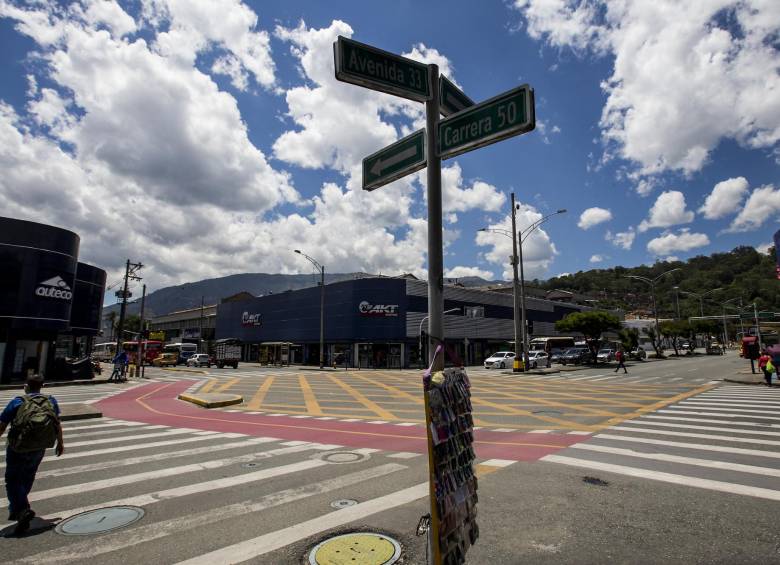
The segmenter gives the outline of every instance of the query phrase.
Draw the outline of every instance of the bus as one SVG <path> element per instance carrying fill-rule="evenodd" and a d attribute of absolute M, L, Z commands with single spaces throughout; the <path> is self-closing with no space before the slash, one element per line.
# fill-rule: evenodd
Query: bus
<path fill-rule="evenodd" d="M 192 343 L 171 343 L 165 345 L 161 351 L 165 353 L 176 353 L 178 356 L 177 364 L 185 364 L 189 358 L 197 352 L 197 345 Z"/>
<path fill-rule="evenodd" d="M 92 358 L 98 361 L 105 362 L 111 362 L 115 356 L 116 350 L 116 342 L 106 342 L 104 343 L 95 344 L 92 349 Z"/>
<path fill-rule="evenodd" d="M 553 350 L 560 349 L 566 349 L 575 347 L 575 341 L 573 337 L 558 336 L 560 337 L 540 337 L 531 339 L 529 346 L 529 351 L 544 351 L 549 355 Z"/>
<path fill-rule="evenodd" d="M 150 365 L 155 358 L 159 356 L 162 351 L 162 342 L 154 340 L 144 340 L 143 343 L 144 359 L 144 363 Z M 130 364 L 137 364 L 139 343 L 138 341 L 127 341 L 123 343 L 123 349 L 127 352 Z"/>

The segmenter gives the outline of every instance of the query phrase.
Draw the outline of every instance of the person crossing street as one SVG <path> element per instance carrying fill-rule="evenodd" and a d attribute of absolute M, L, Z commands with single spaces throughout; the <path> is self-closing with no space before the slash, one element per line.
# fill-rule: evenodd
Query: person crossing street
<path fill-rule="evenodd" d="M 30 507 L 28 497 L 34 483 L 37 471 L 47 448 L 56 446 L 55 452 L 58 458 L 64 451 L 62 429 L 59 418 L 59 407 L 55 397 L 40 394 L 44 381 L 40 375 L 32 375 L 27 378 L 25 386 L 25 395 L 14 397 L 0 414 L 0 437 L 10 424 L 6 453 L 5 485 L 9 507 L 9 520 L 17 522 L 14 533 L 20 535 L 28 530 L 35 513 Z"/>
<path fill-rule="evenodd" d="M 625 363 L 625 355 L 622 349 L 618 349 L 615 355 L 615 358 L 618 363 L 618 365 L 614 372 L 618 372 L 622 368 L 627 375 L 627 371 L 628 373 Z"/>

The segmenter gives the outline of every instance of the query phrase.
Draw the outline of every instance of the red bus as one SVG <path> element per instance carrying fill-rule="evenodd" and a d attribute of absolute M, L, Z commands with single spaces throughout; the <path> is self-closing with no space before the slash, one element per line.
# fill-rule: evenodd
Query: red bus
<path fill-rule="evenodd" d="M 151 365 L 152 361 L 162 353 L 163 342 L 154 340 L 147 340 L 143 341 L 144 359 L 145 364 Z M 139 341 L 127 341 L 123 343 L 123 348 L 127 353 L 129 358 L 129 362 L 133 364 L 137 364 Z"/>

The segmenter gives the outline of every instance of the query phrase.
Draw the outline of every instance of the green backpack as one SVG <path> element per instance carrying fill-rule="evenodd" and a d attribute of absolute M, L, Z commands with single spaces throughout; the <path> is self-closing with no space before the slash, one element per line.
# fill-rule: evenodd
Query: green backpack
<path fill-rule="evenodd" d="M 8 441 L 9 445 L 14 451 L 24 453 L 53 447 L 56 443 L 59 421 L 51 401 L 45 395 L 22 396 L 23 403 L 18 409 L 14 419 Z"/>

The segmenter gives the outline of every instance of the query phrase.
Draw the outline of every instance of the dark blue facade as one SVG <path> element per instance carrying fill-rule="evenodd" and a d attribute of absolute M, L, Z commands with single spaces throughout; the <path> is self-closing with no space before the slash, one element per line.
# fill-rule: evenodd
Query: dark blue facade
<path fill-rule="evenodd" d="M 325 285 L 325 341 L 350 343 L 376 341 L 385 342 L 405 342 L 405 314 L 408 307 L 404 280 L 373 278 L 339 282 Z M 299 344 L 320 342 L 320 287 L 315 287 L 236 302 L 226 302 L 219 305 L 217 310 L 216 339 L 237 338 L 247 343 L 286 341 Z"/>

